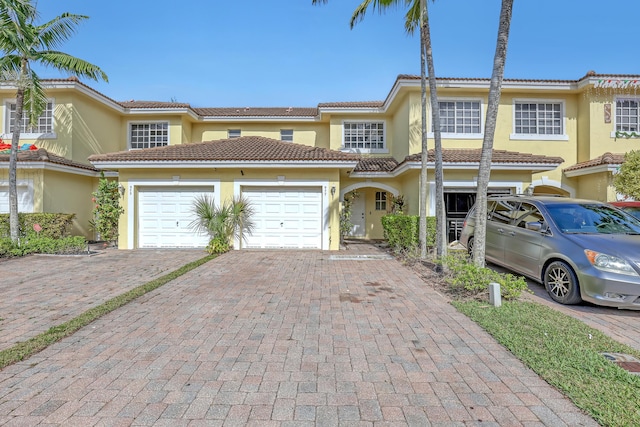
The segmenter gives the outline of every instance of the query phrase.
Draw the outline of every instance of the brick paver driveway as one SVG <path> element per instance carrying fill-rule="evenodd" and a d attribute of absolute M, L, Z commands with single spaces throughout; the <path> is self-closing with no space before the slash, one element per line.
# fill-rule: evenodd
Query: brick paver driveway
<path fill-rule="evenodd" d="M 459 313 L 412 272 L 393 259 L 334 259 L 350 254 L 346 251 L 334 253 L 315 251 L 245 251 L 227 253 L 155 291 L 102 318 L 77 333 L 29 359 L 0 371 L 0 425 L 217 425 L 294 426 L 317 425 L 414 425 L 419 426 L 598 425 L 559 393 L 522 364 L 471 321 Z"/>

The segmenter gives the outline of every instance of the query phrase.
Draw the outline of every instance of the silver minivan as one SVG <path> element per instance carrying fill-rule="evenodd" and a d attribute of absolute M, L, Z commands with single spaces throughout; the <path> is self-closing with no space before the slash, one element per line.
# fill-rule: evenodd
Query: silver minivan
<path fill-rule="evenodd" d="M 485 254 L 486 260 L 509 269 L 543 284 L 552 299 L 563 304 L 576 304 L 583 300 L 596 304 L 628 309 L 640 309 L 640 221 L 628 214 L 608 204 L 595 201 L 549 196 L 511 196 L 488 196 Z M 459 241 L 471 252 L 474 242 L 475 205 L 467 215 Z"/>

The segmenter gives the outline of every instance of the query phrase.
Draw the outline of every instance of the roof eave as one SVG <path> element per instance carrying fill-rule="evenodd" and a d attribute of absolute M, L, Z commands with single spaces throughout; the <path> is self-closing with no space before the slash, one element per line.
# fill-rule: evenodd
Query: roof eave
<path fill-rule="evenodd" d="M 225 161 L 197 161 L 190 160 L 186 161 L 91 161 L 94 167 L 102 169 L 158 169 L 181 168 L 187 169 L 210 168 L 307 168 L 342 168 L 352 169 L 357 165 L 358 161 L 314 161 L 310 160 L 294 161 L 245 161 L 241 160 Z"/>
<path fill-rule="evenodd" d="M 548 171 L 556 169 L 561 163 L 500 163 L 491 163 L 491 170 L 514 170 L 537 171 Z M 478 170 L 479 166 L 479 162 L 445 162 L 443 165 L 443 169 L 458 169 L 456 170 L 473 169 Z M 421 162 L 417 161 L 410 161 L 403 163 L 402 167 L 406 167 L 408 169 L 417 169 L 421 168 Z M 429 162 L 428 167 L 434 167 L 434 162 Z"/>
<path fill-rule="evenodd" d="M 99 177 L 102 171 L 93 171 L 88 169 L 55 163 L 48 161 L 22 161 L 18 160 L 17 164 L 17 168 L 23 170 L 34 170 L 41 169 L 78 175 L 95 177 Z M 106 177 L 116 177 L 119 175 L 115 172 L 104 171 Z M 9 162 L 0 162 L 0 169 L 9 169 Z"/>
<path fill-rule="evenodd" d="M 318 121 L 318 116 L 299 116 L 295 117 L 277 116 L 252 116 L 248 117 L 238 116 L 199 116 L 200 121 L 205 122 L 259 122 L 263 121 L 282 122 L 313 122 Z"/>
<path fill-rule="evenodd" d="M 564 171 L 564 175 L 570 178 L 598 173 L 607 172 L 616 172 L 619 168 L 621 164 L 606 164 L 604 165 L 599 165 L 581 168 L 567 171 L 567 170 Z"/>

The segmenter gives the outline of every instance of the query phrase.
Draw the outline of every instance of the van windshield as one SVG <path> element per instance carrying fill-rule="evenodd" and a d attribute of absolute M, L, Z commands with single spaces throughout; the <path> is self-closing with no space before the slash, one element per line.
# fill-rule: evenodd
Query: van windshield
<path fill-rule="evenodd" d="M 628 214 L 624 213 L 605 204 L 571 203 L 569 204 L 555 204 L 546 206 L 552 219 L 561 231 L 565 233 L 589 233 L 612 234 L 640 234 L 640 221 Z"/>

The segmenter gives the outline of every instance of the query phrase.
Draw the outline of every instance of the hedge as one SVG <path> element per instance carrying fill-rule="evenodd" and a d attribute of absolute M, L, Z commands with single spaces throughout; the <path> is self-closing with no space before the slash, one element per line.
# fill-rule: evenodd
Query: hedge
<path fill-rule="evenodd" d="M 385 237 L 391 247 L 396 251 L 405 251 L 410 250 L 419 246 L 419 216 L 413 215 L 392 214 L 383 216 L 381 220 Z M 436 217 L 427 217 L 427 246 L 431 247 L 435 246 L 436 229 Z"/>
<path fill-rule="evenodd" d="M 53 239 L 57 239 L 71 236 L 71 227 L 76 214 L 54 213 L 18 213 L 20 233 L 22 237 L 34 231 L 33 225 L 38 223 L 42 230 L 38 233 L 40 237 L 48 237 Z M 6 238 L 10 237 L 9 214 L 0 214 L 0 238 Z"/>

